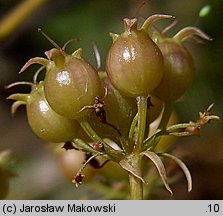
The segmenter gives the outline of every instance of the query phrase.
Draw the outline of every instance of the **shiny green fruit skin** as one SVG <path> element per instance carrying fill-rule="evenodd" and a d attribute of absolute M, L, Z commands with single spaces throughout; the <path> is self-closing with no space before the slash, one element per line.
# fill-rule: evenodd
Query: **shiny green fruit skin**
<path fill-rule="evenodd" d="M 112 83 L 119 91 L 127 96 L 133 97 L 142 96 L 148 96 L 158 85 L 163 75 L 163 60 L 162 55 L 158 47 L 143 30 L 131 29 L 128 31 L 126 31 L 115 39 L 109 51 L 106 62 L 107 70 L 108 75 Z"/>
<path fill-rule="evenodd" d="M 168 102 L 174 101 L 181 97 L 185 92 L 191 84 L 193 80 L 195 68 L 193 60 L 190 54 L 184 46 L 179 43 L 174 41 L 175 40 L 165 40 L 158 45 L 163 55 L 164 59 L 164 65 L 165 71 L 162 79 L 158 87 L 154 90 L 153 94 L 163 101 Z"/>
<path fill-rule="evenodd" d="M 54 111 L 63 116 L 70 119 L 77 119 L 82 117 L 88 110 L 81 112 L 81 109 L 85 106 L 93 105 L 94 103 L 95 97 L 100 95 L 101 88 L 100 87 L 100 81 L 97 73 L 91 65 L 81 58 L 77 58 L 71 55 L 67 55 L 62 63 L 56 65 L 53 60 L 47 67 L 47 71 L 46 76 L 44 81 L 46 98 L 48 102 Z"/>
<path fill-rule="evenodd" d="M 122 135 L 127 136 L 128 136 L 129 131 L 132 121 L 135 116 L 137 112 L 137 106 L 136 101 L 134 98 L 125 96 L 122 94 L 113 86 L 108 78 L 104 79 L 104 87 L 108 89 L 108 93 L 106 97 L 105 98 L 105 109 L 109 123 L 113 124 L 114 125 L 118 128 Z M 150 98 L 152 105 L 152 106 L 147 109 L 147 124 L 149 124 L 157 118 L 161 112 L 163 107 L 163 103 L 158 99 L 154 97 L 151 96 Z"/>
<path fill-rule="evenodd" d="M 42 139 L 48 141 L 57 143 L 58 142 L 62 142 L 69 141 L 73 140 L 76 136 L 79 127 L 78 123 L 74 120 L 67 119 L 64 117 L 56 113 L 49 105 L 44 95 L 44 87 L 42 81 L 35 90 L 34 89 L 28 97 L 26 106 L 27 110 L 27 115 L 29 124 L 35 134 Z"/>
<path fill-rule="evenodd" d="M 116 90 L 107 77 L 104 81 L 104 87 L 107 88 L 108 92 L 106 97 L 105 98 L 105 109 L 107 117 L 108 122 L 116 126 L 119 130 L 123 136 L 127 136 L 128 134 L 129 129 L 133 119 L 137 112 L 137 108 L 135 99 L 122 95 L 117 89 Z"/>
<path fill-rule="evenodd" d="M 111 82 L 108 78 L 105 72 L 101 72 L 105 74 L 103 76 L 101 79 L 102 84 L 104 88 L 107 92 L 103 100 L 105 104 L 103 108 L 104 108 L 106 115 L 106 119 L 108 123 L 113 125 L 114 126 L 118 129 L 122 136 L 127 137 L 128 137 L 128 132 L 132 121 L 137 112 L 137 108 L 136 101 L 134 98 L 128 97 L 122 94 L 113 86 Z M 106 124 L 100 122 L 100 120 L 96 116 L 92 114 L 89 119 L 92 125 L 98 133 L 104 136 L 112 138 L 117 136 L 118 134 L 116 130 L 110 126 Z"/>
<path fill-rule="evenodd" d="M 116 127 L 120 132 L 123 137 L 128 137 L 129 130 L 133 119 L 137 112 L 137 106 L 136 101 L 133 97 L 128 97 L 120 93 L 112 84 L 110 80 L 106 75 L 104 71 L 101 77 L 102 84 L 105 89 L 107 89 L 107 93 L 104 99 L 104 103 L 105 103 L 104 107 L 106 114 L 106 118 L 108 122 Z M 100 121 L 95 115 L 91 115 L 89 119 L 92 125 L 95 129 L 99 133 L 104 136 L 112 138 L 118 135 L 117 133 L 112 127 L 102 123 Z M 148 107 L 147 114 L 147 126 L 156 119 L 162 111 L 163 105 L 162 101 L 155 97 L 150 96 L 150 100 L 153 106 Z"/>

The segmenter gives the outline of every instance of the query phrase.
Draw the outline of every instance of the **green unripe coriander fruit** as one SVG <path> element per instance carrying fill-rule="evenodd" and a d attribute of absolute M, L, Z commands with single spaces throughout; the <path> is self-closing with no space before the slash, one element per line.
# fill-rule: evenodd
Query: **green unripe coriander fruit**
<path fill-rule="evenodd" d="M 187 49 L 183 44 L 186 39 L 191 38 L 195 35 L 207 40 L 211 40 L 208 36 L 198 29 L 194 27 L 186 27 L 181 30 L 172 38 L 168 37 L 164 34 L 160 33 L 156 31 L 154 32 L 152 37 L 153 39 L 159 47 L 162 53 L 164 61 L 164 74 L 162 79 L 160 83 L 157 88 L 153 92 L 153 94 L 163 101 L 166 102 L 171 102 L 176 100 L 180 98 L 186 91 L 192 83 L 194 76 L 195 71 L 195 67 L 194 62 L 190 53 Z"/>
<path fill-rule="evenodd" d="M 144 29 L 137 30 L 137 19 L 124 19 L 124 23 L 125 31 L 120 35 L 112 35 L 113 39 L 113 44 L 109 51 L 106 62 L 108 76 L 114 86 L 122 93 L 128 96 L 133 97 L 142 96 L 146 96 L 154 90 L 158 85 L 163 75 L 163 60 L 162 55 L 157 45 L 153 42 Z"/>
<path fill-rule="evenodd" d="M 60 115 L 53 110 L 49 105 L 45 97 L 44 90 L 44 83 L 42 80 L 31 92 L 30 94 L 15 94 L 11 95 L 8 99 L 12 99 L 17 100 L 13 105 L 18 105 L 25 104 L 26 106 L 28 122 L 31 128 L 35 134 L 43 140 L 57 143 L 58 142 L 64 142 L 73 140 L 77 135 L 79 128 L 79 124 L 74 120 L 68 119 Z M 15 107 L 15 109 L 19 106 Z"/>

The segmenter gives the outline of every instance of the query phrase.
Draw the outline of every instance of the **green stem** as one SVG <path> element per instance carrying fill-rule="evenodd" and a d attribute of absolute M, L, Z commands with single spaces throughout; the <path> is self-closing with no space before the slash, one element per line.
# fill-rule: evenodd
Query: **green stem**
<path fill-rule="evenodd" d="M 129 172 L 129 176 L 130 192 L 130 199 L 133 200 L 142 200 L 143 198 L 143 182 L 141 180 L 130 173 Z M 139 154 L 138 158 L 137 156 L 134 161 L 131 161 L 131 164 L 134 169 L 139 171 L 137 172 L 141 177 L 142 173 L 142 158 Z"/>
<path fill-rule="evenodd" d="M 76 144 L 76 145 L 85 151 L 90 152 L 94 154 L 95 154 L 102 153 L 98 151 L 93 148 L 87 143 L 80 139 L 76 138 L 72 141 Z"/>
<path fill-rule="evenodd" d="M 146 150 L 148 149 L 154 145 L 155 145 L 159 142 L 159 138 L 161 135 L 165 135 L 166 133 L 166 132 L 161 130 L 157 130 L 157 132 L 151 136 L 144 140 L 144 149 L 142 150 Z"/>
<path fill-rule="evenodd" d="M 87 120 L 83 120 L 79 122 L 82 128 L 93 141 L 100 141 L 103 145 L 105 150 L 105 154 L 108 154 L 111 158 L 113 160 L 117 162 L 119 162 L 123 157 L 122 152 L 115 150 L 108 144 L 96 133 Z"/>
<path fill-rule="evenodd" d="M 142 157 L 140 154 L 143 149 L 143 143 L 145 135 L 146 122 L 147 106 L 147 97 L 143 96 L 139 96 L 137 99 L 138 113 L 135 117 L 131 126 L 129 136 L 132 140 L 133 139 L 134 131 L 137 121 L 136 121 L 138 118 L 138 125 L 137 130 L 138 128 L 137 135 L 137 139 L 135 144 L 135 148 L 133 151 L 134 156 L 131 161 L 131 165 L 135 171 L 139 176 L 142 176 Z M 130 173 L 129 174 L 130 194 L 130 199 L 135 200 L 139 200 L 143 199 L 143 182 L 138 178 Z"/>
<path fill-rule="evenodd" d="M 134 141 L 134 136 L 136 127 L 138 120 L 138 112 L 133 119 L 129 132 L 129 137 L 130 145 L 134 146 L 133 145 Z"/>
<path fill-rule="evenodd" d="M 143 96 L 139 96 L 137 99 L 138 113 L 138 128 L 137 141 L 135 147 L 135 153 L 141 153 L 141 152 L 143 149 L 143 143 L 145 136 L 146 121 L 147 107 L 147 97 Z"/>
<path fill-rule="evenodd" d="M 177 124 L 170 126 L 167 128 L 167 132 L 172 133 L 170 132 L 174 132 L 178 130 L 183 129 L 190 127 L 195 127 L 200 126 L 196 123 L 192 122 L 190 123 L 183 123 Z"/>
<path fill-rule="evenodd" d="M 78 176 L 79 174 L 83 174 L 82 173 L 85 168 L 89 163 L 90 161 L 100 155 L 102 153 L 98 153 L 93 155 L 86 161 L 85 161 L 81 168 L 79 169 L 76 175 Z"/>

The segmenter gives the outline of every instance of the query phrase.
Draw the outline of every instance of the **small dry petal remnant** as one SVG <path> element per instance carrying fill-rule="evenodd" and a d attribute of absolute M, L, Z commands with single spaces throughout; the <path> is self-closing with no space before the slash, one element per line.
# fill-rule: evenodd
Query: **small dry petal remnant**
<path fill-rule="evenodd" d="M 97 141 L 93 143 L 92 146 L 92 147 L 98 151 L 104 151 L 104 146 L 102 142 L 101 141 Z"/>
<path fill-rule="evenodd" d="M 199 117 L 197 121 L 195 122 L 196 126 L 194 126 L 186 128 L 186 132 L 190 133 L 188 134 L 191 135 L 198 135 L 199 137 L 200 133 L 201 127 L 208 123 L 212 120 L 219 120 L 220 118 L 218 116 L 214 115 L 210 115 L 209 111 L 210 111 L 214 104 L 212 104 L 208 107 L 209 108 L 202 113 L 202 112 L 199 113 Z M 192 123 L 194 122 L 189 122 Z"/>
<path fill-rule="evenodd" d="M 76 186 L 77 188 L 80 184 L 84 183 L 83 182 L 82 183 L 83 179 L 85 176 L 79 173 L 75 176 L 75 177 L 73 181 L 72 181 Z"/>

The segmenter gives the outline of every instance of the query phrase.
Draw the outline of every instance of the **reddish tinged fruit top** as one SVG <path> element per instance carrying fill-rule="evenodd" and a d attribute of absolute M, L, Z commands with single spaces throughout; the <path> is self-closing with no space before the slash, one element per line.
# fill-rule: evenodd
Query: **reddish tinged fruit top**
<path fill-rule="evenodd" d="M 156 31 L 153 34 L 153 38 L 159 47 L 162 53 L 164 60 L 164 74 L 162 79 L 160 83 L 157 87 L 153 92 L 153 94 L 163 101 L 168 102 L 174 101 L 181 97 L 192 83 L 194 77 L 194 73 L 195 69 L 194 62 L 190 53 L 182 43 L 185 39 L 192 38 L 196 35 L 207 40 L 211 39 L 205 34 L 198 29 L 193 27 L 186 27 L 181 30 L 172 38 L 168 37 L 163 34 Z"/>
<path fill-rule="evenodd" d="M 153 15 L 146 20 L 141 29 L 137 29 L 137 19 L 124 19 L 124 25 L 125 31 L 121 35 L 111 34 L 113 41 L 112 47 L 109 51 L 106 62 L 107 70 L 108 75 L 112 83 L 119 91 L 127 96 L 135 97 L 140 96 L 148 96 L 158 85 L 163 75 L 163 60 L 162 55 L 158 47 L 152 40 L 148 35 L 148 29 L 153 22 L 160 19 L 166 18 L 170 18 L 172 16 L 164 15 Z"/>
<path fill-rule="evenodd" d="M 101 92 L 100 81 L 97 73 L 92 66 L 85 61 L 81 56 L 81 50 L 77 50 L 71 57 L 71 55 L 65 56 L 64 61 L 60 61 L 57 65 L 54 59 L 54 64 L 49 65 L 48 70 L 46 74 L 45 81 L 45 89 L 46 97 L 49 103 L 55 111 L 62 115 L 72 119 L 76 119 L 85 115 L 86 111 L 80 112 L 81 109 L 85 106 L 91 105 L 94 103 L 95 97 L 101 95 L 100 90 Z M 57 92 L 57 94 L 54 93 Z"/>
<path fill-rule="evenodd" d="M 30 59 L 23 67 L 20 72 L 23 72 L 26 68 L 32 64 L 36 63 L 44 65 L 46 68 L 46 76 L 44 80 L 44 89 L 46 98 L 49 104 L 55 112 L 63 116 L 70 119 L 78 119 L 83 117 L 87 115 L 87 110 L 81 112 L 81 109 L 85 106 L 91 105 L 94 103 L 95 97 L 101 95 L 101 91 L 102 91 L 99 77 L 95 69 L 87 62 L 82 58 L 82 49 L 76 50 L 72 55 L 66 54 L 64 50 L 59 47 L 50 50 L 44 53 L 47 55 L 48 59 L 38 57 Z"/>

